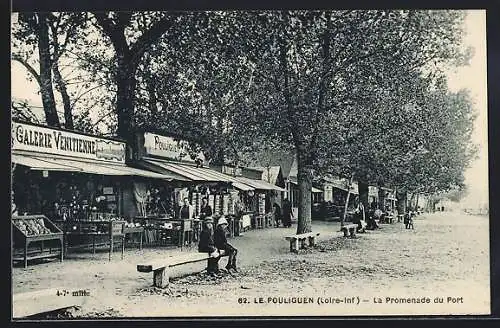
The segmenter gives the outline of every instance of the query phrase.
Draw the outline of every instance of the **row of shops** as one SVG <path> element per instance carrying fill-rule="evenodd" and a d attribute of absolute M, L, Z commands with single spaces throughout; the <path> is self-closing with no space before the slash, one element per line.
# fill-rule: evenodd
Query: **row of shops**
<path fill-rule="evenodd" d="M 248 218 L 238 223 L 238 228 L 247 229 L 269 211 L 276 200 L 285 189 L 262 180 L 252 179 L 235 173 L 227 174 L 227 167 L 209 168 L 202 153 L 191 156 L 186 143 L 169 137 L 147 132 L 137 134 L 137 147 L 128 147 L 123 141 L 20 122 L 12 122 L 12 209 L 15 229 L 14 244 L 20 246 L 22 252 L 28 252 L 26 238 L 56 232 L 52 226 L 65 235 L 66 247 L 95 243 L 95 235 L 107 237 L 111 234 L 112 222 L 122 222 L 127 229 L 142 228 L 146 236 L 145 243 L 154 245 L 177 243 L 175 230 L 190 230 L 182 226 L 181 209 L 186 200 L 190 203 L 189 220 L 200 220 L 202 198 L 206 198 L 213 211 L 214 216 L 236 216 Z M 129 148 L 137 148 L 137 153 L 128 153 Z"/>
<path fill-rule="evenodd" d="M 184 239 L 178 233 L 198 229 L 201 216 L 202 199 L 206 198 L 215 218 L 224 215 L 229 219 L 232 233 L 261 225 L 263 218 L 272 215 L 274 203 L 281 207 L 286 197 L 289 201 L 297 219 L 299 191 L 294 166 L 285 174 L 281 166 L 249 167 L 209 166 L 202 153 L 190 154 L 187 142 L 151 132 L 135 133 L 135 147 L 129 147 L 121 140 L 101 137 L 38 125 L 14 121 L 12 125 L 12 205 L 15 225 L 14 242 L 27 259 L 28 239 L 43 234 L 59 232 L 64 235 L 65 248 L 85 246 L 91 243 L 95 246 L 96 237 L 112 238 L 113 223 L 122 223 L 125 231 L 143 233 L 145 245 L 179 245 Z M 345 180 L 326 176 L 321 183 L 312 188 L 313 218 L 339 217 L 343 212 L 349 190 L 351 196 L 348 205 L 353 206 L 356 197 L 359 193 L 357 183 L 350 184 Z M 395 205 L 394 191 L 384 188 L 380 189 L 369 186 L 369 205 L 393 209 Z M 184 226 L 186 217 L 181 217 L 182 207 L 186 200 L 190 205 L 188 220 L 193 223 L 191 227 Z"/>

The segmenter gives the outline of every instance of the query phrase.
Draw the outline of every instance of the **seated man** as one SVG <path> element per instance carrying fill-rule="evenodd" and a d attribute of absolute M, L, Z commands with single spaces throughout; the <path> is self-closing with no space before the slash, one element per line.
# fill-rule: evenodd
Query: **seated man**
<path fill-rule="evenodd" d="M 222 216 L 218 221 L 216 229 L 214 235 L 215 247 L 220 251 L 221 255 L 226 254 L 229 256 L 227 266 L 226 264 L 226 268 L 229 272 L 231 268 L 236 272 L 238 271 L 236 265 L 236 261 L 237 249 L 235 248 L 227 242 L 226 233 L 226 229 L 228 225 L 227 220 Z"/>
<path fill-rule="evenodd" d="M 208 261 L 207 269 L 207 273 L 213 276 L 217 274 L 219 270 L 218 267 L 219 254 L 215 245 L 214 238 L 213 221 L 212 217 L 205 218 L 201 233 L 200 234 L 200 238 L 198 246 L 198 251 L 201 252 L 208 253 L 210 257 Z"/>

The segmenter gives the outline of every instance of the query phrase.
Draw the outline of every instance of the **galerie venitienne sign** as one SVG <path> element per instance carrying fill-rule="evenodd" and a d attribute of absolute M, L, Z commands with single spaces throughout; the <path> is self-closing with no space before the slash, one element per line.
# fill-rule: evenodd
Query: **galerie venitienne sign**
<path fill-rule="evenodd" d="M 90 159 L 111 162 L 115 162 L 125 163 L 125 143 L 107 139 L 44 127 L 21 123 L 13 122 L 11 127 L 12 129 L 12 150 L 17 150 L 30 151 Z"/>

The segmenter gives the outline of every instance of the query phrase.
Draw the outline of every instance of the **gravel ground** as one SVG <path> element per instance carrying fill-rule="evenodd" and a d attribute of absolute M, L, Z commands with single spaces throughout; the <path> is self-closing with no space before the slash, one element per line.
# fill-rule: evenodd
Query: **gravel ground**
<path fill-rule="evenodd" d="M 152 274 L 136 272 L 136 264 L 165 255 L 181 251 L 177 249 L 158 249 L 126 250 L 125 259 L 119 260 L 119 253 L 115 253 L 113 261 L 107 262 L 107 253 L 73 255 L 62 263 L 54 262 L 31 265 L 27 269 L 15 267 L 12 273 L 14 294 L 48 288 L 59 288 L 69 290 L 87 289 L 90 293 L 79 308 L 50 314 L 49 319 L 58 318 L 219 316 L 298 316 L 406 315 L 489 314 L 490 309 L 489 268 L 489 224 L 487 216 L 472 216 L 456 213 L 422 214 L 415 218 L 415 230 L 406 230 L 402 223 L 384 224 L 381 229 L 357 235 L 355 239 L 343 238 L 337 222 L 313 222 L 313 230 L 321 233 L 316 247 L 300 251 L 299 255 L 290 253 L 284 236 L 295 233 L 295 228 L 273 228 L 250 231 L 229 241 L 239 249 L 240 272 L 233 274 L 224 273 L 218 278 L 208 277 L 203 270 L 205 263 L 198 263 L 181 266 L 173 272 L 170 286 L 164 290 L 152 287 Z M 223 258 L 221 268 L 226 264 Z"/>

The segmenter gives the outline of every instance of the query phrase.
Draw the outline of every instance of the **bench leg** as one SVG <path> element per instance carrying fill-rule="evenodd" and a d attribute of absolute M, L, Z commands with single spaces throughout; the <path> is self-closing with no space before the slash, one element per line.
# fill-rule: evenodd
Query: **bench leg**
<path fill-rule="evenodd" d="M 163 288 L 167 287 L 169 283 L 169 279 L 166 267 L 161 269 L 158 269 L 153 272 L 153 284 L 154 286 L 159 288 Z"/>
<path fill-rule="evenodd" d="M 350 237 L 353 238 L 354 238 L 356 233 L 356 229 L 354 228 L 350 228 L 349 231 Z"/>
<path fill-rule="evenodd" d="M 312 237 L 308 237 L 309 242 L 309 246 L 312 247 L 315 245 L 315 238 L 313 235 Z"/>
<path fill-rule="evenodd" d="M 60 238 L 61 253 L 60 254 L 60 261 L 63 262 L 64 256 L 64 239 L 62 235 Z"/>
<path fill-rule="evenodd" d="M 294 245 L 295 241 L 294 240 L 290 240 L 290 252 L 294 252 Z"/>
<path fill-rule="evenodd" d="M 299 240 L 297 239 L 295 239 L 294 248 L 295 246 L 295 252 L 298 253 L 299 249 Z"/>
<path fill-rule="evenodd" d="M 347 228 L 343 228 L 342 230 L 344 234 L 344 237 L 348 237 L 349 236 L 348 233 L 348 229 Z"/>

